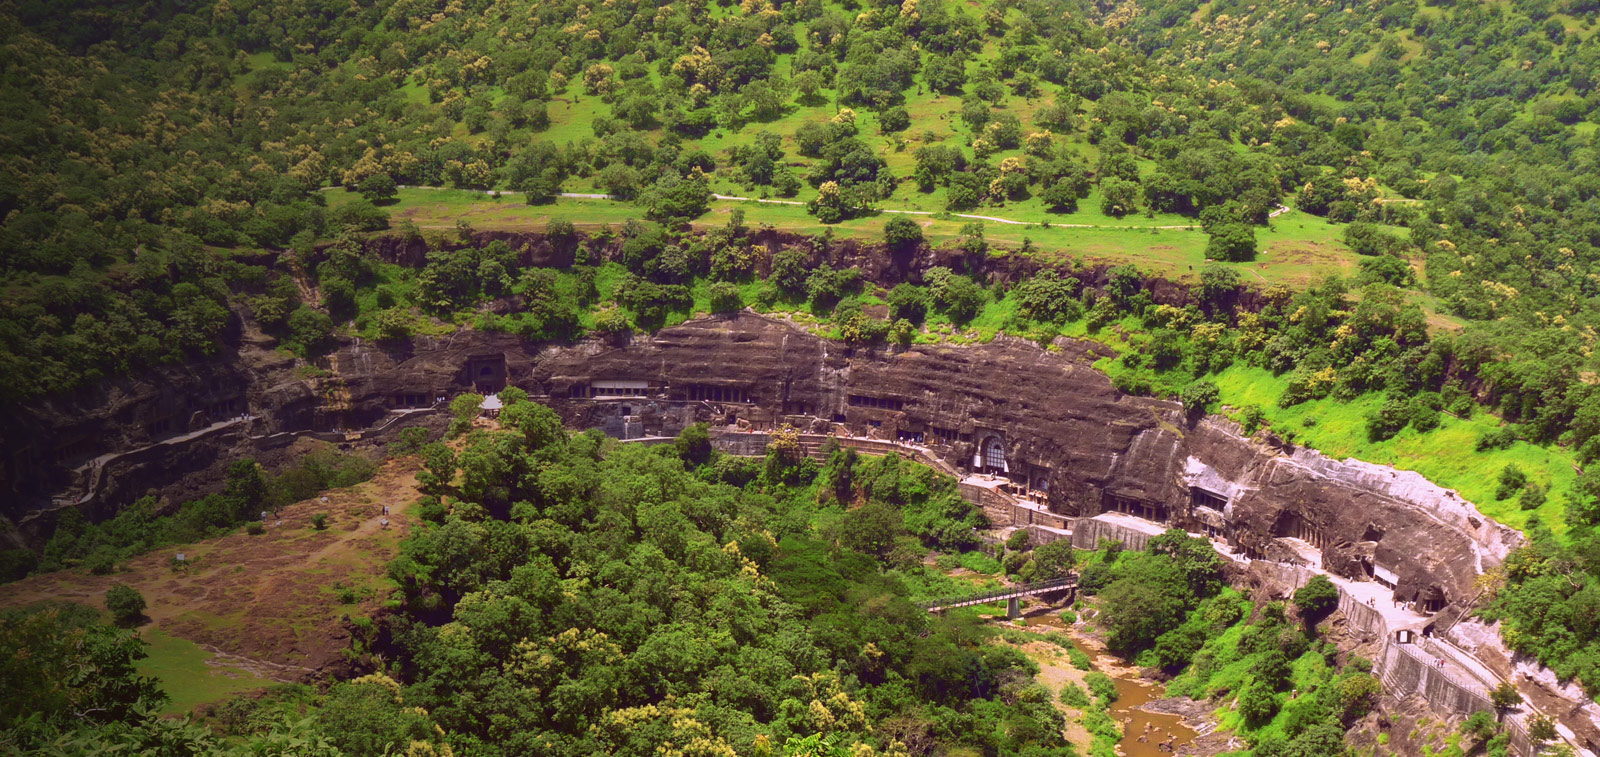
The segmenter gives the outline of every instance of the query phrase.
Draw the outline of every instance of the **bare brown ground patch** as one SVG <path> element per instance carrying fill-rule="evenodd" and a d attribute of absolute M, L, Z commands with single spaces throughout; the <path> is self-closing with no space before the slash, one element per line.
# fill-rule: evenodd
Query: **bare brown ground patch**
<path fill-rule="evenodd" d="M 46 600 L 69 601 L 103 609 L 105 590 L 119 582 L 140 590 L 148 603 L 146 628 L 159 628 L 279 681 L 303 680 L 341 660 L 348 641 L 344 617 L 372 614 L 392 588 L 385 570 L 412 524 L 411 505 L 418 498 L 415 475 L 420 461 L 410 457 L 385 461 L 371 481 L 287 506 L 275 517 L 268 517 L 266 533 L 252 536 L 243 531 L 191 545 L 164 548 L 130 560 L 123 571 L 104 577 L 66 570 L 10 583 L 0 598 L 0 607 L 20 607 Z M 341 604 L 333 587 L 335 583 L 366 590 L 364 599 L 354 604 Z M 320 532 L 310 526 L 313 513 L 328 512 L 328 527 Z M 174 570 L 170 561 L 181 551 L 194 563 L 188 569 Z M 390 506 L 389 527 L 381 526 L 382 506 Z"/>

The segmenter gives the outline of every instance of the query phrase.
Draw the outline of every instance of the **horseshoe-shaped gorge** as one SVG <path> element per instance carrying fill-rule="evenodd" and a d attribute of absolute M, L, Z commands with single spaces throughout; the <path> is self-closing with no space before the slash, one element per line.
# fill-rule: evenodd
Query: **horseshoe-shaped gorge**
<path fill-rule="evenodd" d="M 1091 364 L 1111 351 L 1098 343 L 1059 338 L 1047 346 L 1008 336 L 970 345 L 856 346 L 826 339 L 780 316 L 746 313 L 698 318 L 651 334 L 542 344 L 507 334 L 467 330 L 385 344 L 348 340 L 308 374 L 303 364 L 255 344 L 250 323 L 237 324 L 237 353 L 221 359 L 106 384 L 90 393 L 43 403 L 8 433 L 8 481 L 33 507 L 9 513 L 20 526 L 7 534 L 17 544 L 44 537 L 53 516 L 69 506 L 103 518 L 146 489 L 181 498 L 215 487 L 229 461 L 246 456 L 269 461 L 297 438 L 309 437 L 348 446 L 381 443 L 408 427 L 441 423 L 448 400 L 465 392 L 492 394 L 513 386 L 557 411 L 569 429 L 596 429 L 627 443 L 664 443 L 695 423 L 710 426 L 714 447 L 735 455 L 763 455 L 774 433 L 792 433 L 813 454 L 830 438 L 868 454 L 896 453 L 961 479 L 961 495 L 982 508 L 993 528 L 1030 530 L 1034 544 L 1064 539 L 1085 550 L 1111 538 L 1134 550 L 1170 527 L 1207 537 L 1227 559 L 1232 583 L 1290 592 L 1316 573 L 1335 577 L 1350 638 L 1368 652 L 1391 697 L 1419 695 L 1439 714 L 1459 716 L 1493 709 L 1487 694 L 1500 681 L 1520 677 L 1545 687 L 1547 708 L 1564 701 L 1563 733 L 1580 745 L 1595 735 L 1596 707 L 1537 665 L 1507 651 L 1490 628 L 1471 618 L 1485 573 L 1497 569 L 1523 537 L 1419 474 L 1355 460 L 1334 460 L 1263 430 L 1248 437 L 1227 417 L 1190 414 L 1177 402 L 1125 394 Z M 940 261 L 936 257 L 908 258 L 845 242 L 828 262 L 862 264 L 871 280 L 886 286 Z M 540 237 L 514 238 L 529 265 L 563 264 Z M 416 251 L 381 237 L 370 244 L 374 253 L 394 260 L 416 259 Z M 1508 718 L 1513 749 L 1532 754 L 1524 718 Z M 1002 257 L 991 276 L 1026 276 L 1034 266 Z M 1185 290 L 1155 279 L 1145 286 L 1162 298 L 1180 301 Z M 1074 272 L 1091 285 L 1101 271 Z M 795 241 L 769 235 L 774 250 Z"/>

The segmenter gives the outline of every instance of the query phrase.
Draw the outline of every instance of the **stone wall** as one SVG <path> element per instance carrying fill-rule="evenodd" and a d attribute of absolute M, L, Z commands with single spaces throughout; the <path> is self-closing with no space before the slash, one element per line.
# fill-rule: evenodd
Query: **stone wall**
<path fill-rule="evenodd" d="M 1112 539 L 1120 541 L 1125 549 L 1142 552 L 1146 547 L 1151 535 L 1120 525 L 1089 518 L 1079 518 L 1072 523 L 1072 544 L 1077 549 L 1095 549 L 1101 539 Z"/>
<path fill-rule="evenodd" d="M 1389 694 L 1401 697 L 1413 693 L 1421 695 L 1435 712 L 1464 717 L 1478 711 L 1494 711 L 1492 705 L 1479 686 L 1463 681 L 1433 665 L 1430 659 L 1420 653 L 1410 644 L 1388 643 L 1385 647 L 1380 675 Z"/>
<path fill-rule="evenodd" d="M 1339 603 L 1338 608 L 1345 617 L 1349 630 L 1356 635 L 1370 639 L 1385 639 L 1387 635 L 1387 626 L 1381 612 L 1368 606 L 1341 589 L 1339 595 Z"/>

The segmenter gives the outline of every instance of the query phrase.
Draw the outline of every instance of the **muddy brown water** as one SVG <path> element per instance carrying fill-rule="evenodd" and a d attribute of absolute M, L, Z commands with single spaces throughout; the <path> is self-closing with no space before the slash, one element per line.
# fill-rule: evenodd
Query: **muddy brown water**
<path fill-rule="evenodd" d="M 1046 627 L 1068 633 L 1074 647 L 1090 656 L 1096 669 L 1104 672 L 1113 679 L 1118 696 L 1111 706 L 1109 715 L 1123 728 L 1123 737 L 1118 743 L 1119 752 L 1126 757 L 1169 757 L 1196 739 L 1198 734 L 1177 715 L 1145 711 L 1141 706 L 1162 696 L 1160 686 L 1139 679 L 1138 669 L 1084 642 L 1063 623 L 1057 614 L 1028 618 L 1029 627 Z"/>

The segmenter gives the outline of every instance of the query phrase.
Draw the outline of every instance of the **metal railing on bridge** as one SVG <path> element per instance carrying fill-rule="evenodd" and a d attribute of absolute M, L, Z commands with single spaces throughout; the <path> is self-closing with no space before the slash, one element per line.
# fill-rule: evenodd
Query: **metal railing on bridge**
<path fill-rule="evenodd" d="M 1077 576 L 1073 575 L 1068 577 L 1004 588 L 967 596 L 942 598 L 920 603 L 919 607 L 931 611 L 970 606 L 1075 588 L 1077 584 Z"/>

